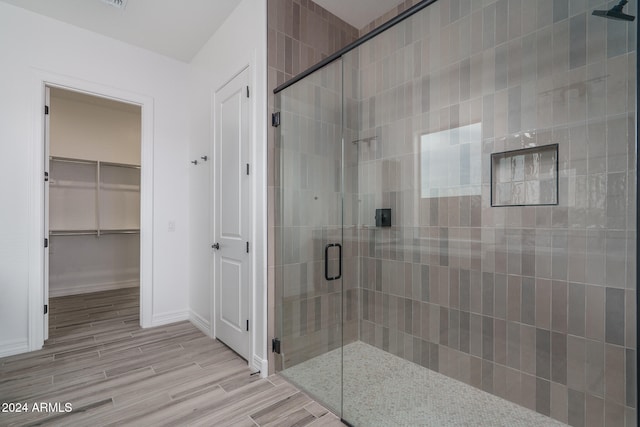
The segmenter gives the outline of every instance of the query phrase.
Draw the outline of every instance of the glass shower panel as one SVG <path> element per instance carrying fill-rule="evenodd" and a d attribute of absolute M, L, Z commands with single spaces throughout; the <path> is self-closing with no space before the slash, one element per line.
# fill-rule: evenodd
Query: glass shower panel
<path fill-rule="evenodd" d="M 279 93 L 276 100 L 279 104 L 280 118 L 278 145 L 280 167 L 279 212 L 276 216 L 276 302 L 277 308 L 276 331 L 281 342 L 280 357 L 275 363 L 283 376 L 314 396 L 318 400 L 337 413 L 341 412 L 342 396 L 343 278 L 353 275 L 353 268 L 344 260 L 349 257 L 350 247 L 344 245 L 343 234 L 342 107 L 342 62 L 336 61 Z M 357 326 L 357 315 L 352 322 Z"/>

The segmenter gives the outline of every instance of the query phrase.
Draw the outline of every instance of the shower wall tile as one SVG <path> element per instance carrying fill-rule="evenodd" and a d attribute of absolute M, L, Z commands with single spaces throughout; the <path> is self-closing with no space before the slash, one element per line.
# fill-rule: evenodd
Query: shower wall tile
<path fill-rule="evenodd" d="M 536 300 L 535 304 L 536 312 L 536 326 L 547 330 L 551 329 L 551 281 L 546 279 L 536 279 Z"/>
<path fill-rule="evenodd" d="M 601 345 L 594 341 L 587 341 L 586 346 L 586 390 L 590 392 L 591 394 L 599 396 L 604 396 L 604 383 L 605 355 L 604 350 Z"/>
<path fill-rule="evenodd" d="M 533 327 L 525 325 L 521 325 L 520 334 L 521 355 L 520 366 L 522 371 L 530 374 L 535 375 L 536 371 L 536 329 Z"/>
<path fill-rule="evenodd" d="M 551 338 L 551 380 L 561 384 L 567 384 L 567 336 L 564 334 L 553 332 Z"/>
<path fill-rule="evenodd" d="M 522 278 L 517 276 L 508 276 L 507 287 L 507 305 L 508 303 L 507 312 L 507 319 L 511 321 L 520 322 L 521 320 L 521 309 L 522 287 L 521 289 Z"/>
<path fill-rule="evenodd" d="M 494 365 L 490 361 L 484 360 L 482 362 L 482 384 L 481 389 L 489 393 L 494 393 L 493 375 L 494 377 Z"/>
<path fill-rule="evenodd" d="M 570 23 L 570 68 L 573 69 L 586 65 L 586 51 L 587 41 L 586 32 L 587 14 L 581 14 L 571 18 Z"/>
<path fill-rule="evenodd" d="M 614 426 L 623 424 L 625 419 L 624 408 L 623 406 L 610 401 L 605 401 L 605 425 L 610 425 Z"/>
<path fill-rule="evenodd" d="M 631 408 L 630 408 L 626 407 L 628 408 L 625 408 L 625 422 L 627 426 L 635 426 L 639 423 L 637 421 L 636 410 Z"/>
<path fill-rule="evenodd" d="M 585 426 L 585 393 L 569 388 L 568 393 L 568 424 L 572 426 Z"/>
<path fill-rule="evenodd" d="M 549 416 L 551 415 L 551 384 L 550 382 L 540 378 L 536 378 L 536 406 L 535 410 L 540 413 Z"/>
<path fill-rule="evenodd" d="M 510 367 L 515 369 L 519 369 L 521 365 L 520 359 L 521 357 L 521 340 L 520 325 L 516 323 L 512 322 L 507 322 L 507 358 L 506 365 Z"/>
<path fill-rule="evenodd" d="M 602 426 L 604 422 L 604 399 L 591 395 L 587 394 L 585 401 L 586 421 L 585 426 Z"/>
<path fill-rule="evenodd" d="M 626 397 L 626 406 L 632 408 L 636 408 L 637 390 L 636 379 L 637 363 L 636 356 L 637 352 L 635 350 L 627 349 L 625 351 L 625 373 L 626 377 L 625 381 L 626 391 L 625 389 Z"/>
<path fill-rule="evenodd" d="M 578 336 L 585 336 L 585 288 L 583 284 L 575 283 L 568 283 L 568 333 Z"/>
<path fill-rule="evenodd" d="M 551 385 L 551 417 L 562 422 L 568 423 L 568 390 L 566 386 L 552 382 Z"/>
<path fill-rule="evenodd" d="M 636 348 L 636 319 L 637 315 L 636 310 L 636 290 L 627 290 L 626 293 L 625 302 L 626 306 L 625 311 L 626 317 L 625 324 L 626 336 L 625 340 L 625 344 L 627 348 Z"/>
<path fill-rule="evenodd" d="M 551 337 L 549 331 L 541 329 L 536 329 L 536 377 L 549 380 L 551 377 Z"/>
<path fill-rule="evenodd" d="M 586 318 L 586 324 L 585 337 L 596 340 L 601 342 L 604 341 L 605 317 L 605 287 L 588 285 L 586 288 L 586 304 L 585 311 L 590 314 Z"/>
<path fill-rule="evenodd" d="M 605 322 L 606 338 L 606 342 L 619 345 L 624 345 L 624 336 L 625 316 L 624 312 L 625 308 L 624 301 L 624 290 L 611 288 L 606 288 L 606 305 L 605 314 L 606 318 Z"/>
<path fill-rule="evenodd" d="M 521 399 L 519 403 L 523 406 L 532 410 L 536 411 L 536 400 L 537 396 L 536 392 L 537 380 L 535 376 L 522 373 L 521 378 Z"/>
<path fill-rule="evenodd" d="M 625 352 L 623 348 L 607 344 L 605 347 L 605 373 L 604 378 L 605 398 L 620 405 L 624 405 L 626 401 L 625 392 L 625 360 L 624 362 Z"/>
<path fill-rule="evenodd" d="M 521 304 L 521 322 L 531 325 L 535 325 L 536 303 L 535 292 L 536 294 L 535 280 L 532 278 L 528 278 L 526 277 L 522 279 L 522 283 L 521 287 L 522 291 Z"/>
<path fill-rule="evenodd" d="M 552 310 L 552 330 L 565 333 L 567 332 L 567 312 L 568 290 L 567 283 L 560 281 L 552 281 L 552 294 L 551 298 Z"/>

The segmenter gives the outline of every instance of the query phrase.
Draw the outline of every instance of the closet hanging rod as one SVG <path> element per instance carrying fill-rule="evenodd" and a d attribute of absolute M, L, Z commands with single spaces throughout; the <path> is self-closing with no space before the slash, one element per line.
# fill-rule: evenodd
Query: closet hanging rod
<path fill-rule="evenodd" d="M 109 230 L 105 230 L 103 229 L 100 231 L 101 235 L 112 234 L 139 234 L 141 230 L 137 229 L 125 229 Z"/>
<path fill-rule="evenodd" d="M 126 168 L 137 169 L 141 169 L 140 165 L 127 164 L 110 162 L 100 161 L 101 166 L 102 165 L 109 166 Z"/>
<path fill-rule="evenodd" d="M 97 230 L 50 230 L 49 234 L 51 235 L 49 236 L 69 236 L 90 235 L 97 235 Z"/>
<path fill-rule="evenodd" d="M 69 163 L 87 164 L 91 164 L 93 165 L 98 163 L 98 161 L 90 160 L 79 159 L 69 158 L 64 157 L 50 156 L 50 160 L 55 161 Z"/>
<path fill-rule="evenodd" d="M 50 160 L 54 161 L 70 163 L 86 164 L 90 164 L 94 165 L 98 163 L 105 166 L 109 166 L 126 168 L 137 169 L 141 169 L 140 165 L 122 163 L 101 161 L 81 159 L 62 157 L 54 156 L 50 156 Z"/>
<path fill-rule="evenodd" d="M 91 235 L 98 235 L 98 230 L 50 230 L 50 236 L 68 236 Z M 137 229 L 113 229 L 111 230 L 100 230 L 100 235 L 113 234 L 139 234 L 141 230 Z"/>

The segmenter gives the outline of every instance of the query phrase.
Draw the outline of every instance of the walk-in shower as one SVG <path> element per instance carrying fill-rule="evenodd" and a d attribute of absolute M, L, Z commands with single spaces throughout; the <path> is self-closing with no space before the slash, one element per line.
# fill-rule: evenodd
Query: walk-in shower
<path fill-rule="evenodd" d="M 636 297 L 637 148 L 636 143 L 637 21 L 603 19 L 592 12 L 611 10 L 612 2 L 559 0 L 429 0 L 416 5 L 388 25 L 323 62 L 313 70 L 276 89 L 276 108 L 280 118 L 276 133 L 275 295 L 277 371 L 355 426 L 543 426 L 560 425 L 637 426 Z M 637 1 L 632 1 L 620 13 L 637 15 Z"/>

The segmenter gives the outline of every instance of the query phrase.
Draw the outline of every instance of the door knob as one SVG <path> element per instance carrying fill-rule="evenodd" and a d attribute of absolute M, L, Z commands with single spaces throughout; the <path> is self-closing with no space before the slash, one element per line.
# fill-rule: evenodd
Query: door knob
<path fill-rule="evenodd" d="M 218 250 L 220 249 L 220 244 L 218 243 L 216 243 L 212 245 L 212 248 Z"/>

